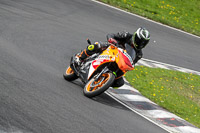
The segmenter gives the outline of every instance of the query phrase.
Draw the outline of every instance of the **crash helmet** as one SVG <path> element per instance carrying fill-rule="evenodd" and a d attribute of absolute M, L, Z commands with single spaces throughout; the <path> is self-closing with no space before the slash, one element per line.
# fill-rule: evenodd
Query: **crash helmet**
<path fill-rule="evenodd" d="M 142 28 L 138 28 L 136 32 L 134 33 L 132 38 L 133 42 L 133 45 L 135 49 L 139 50 L 145 47 L 148 43 L 150 39 L 150 35 L 149 31 L 144 28 L 140 27 Z"/>

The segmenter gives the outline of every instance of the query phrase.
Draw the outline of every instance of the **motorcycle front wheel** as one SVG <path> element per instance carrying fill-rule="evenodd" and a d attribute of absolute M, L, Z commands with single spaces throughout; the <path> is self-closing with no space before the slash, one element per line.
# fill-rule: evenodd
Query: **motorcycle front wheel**
<path fill-rule="evenodd" d="M 110 73 L 105 73 L 101 75 L 98 79 L 95 79 L 95 75 L 92 79 L 89 80 L 85 86 L 83 91 L 84 95 L 90 98 L 96 96 L 100 95 L 102 93 L 108 89 L 113 83 L 115 79 L 115 75 L 113 73 L 109 72 Z"/>
<path fill-rule="evenodd" d="M 70 65 L 66 70 L 64 74 L 63 75 L 64 79 L 68 81 L 72 81 L 78 78 L 78 77 L 71 68 Z"/>

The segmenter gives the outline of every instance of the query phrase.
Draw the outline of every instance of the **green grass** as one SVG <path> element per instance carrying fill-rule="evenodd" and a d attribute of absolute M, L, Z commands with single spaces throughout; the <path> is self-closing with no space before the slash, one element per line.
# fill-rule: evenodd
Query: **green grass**
<path fill-rule="evenodd" d="M 196 35 L 200 36 L 200 0 L 98 0 L 103 2 L 126 10 L 127 11 L 140 15 L 159 22 L 172 26 Z"/>
<path fill-rule="evenodd" d="M 128 72 L 125 76 L 126 78 L 133 87 L 139 90 L 142 94 L 143 95 L 169 111 L 184 119 L 198 127 L 200 127 L 200 76 L 176 71 L 168 70 L 157 68 L 150 68 L 142 66 L 137 66 L 136 65 L 135 70 Z"/>

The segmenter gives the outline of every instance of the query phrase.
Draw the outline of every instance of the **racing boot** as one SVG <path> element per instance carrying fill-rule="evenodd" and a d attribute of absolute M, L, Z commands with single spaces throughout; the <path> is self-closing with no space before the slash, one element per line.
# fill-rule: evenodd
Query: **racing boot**
<path fill-rule="evenodd" d="M 84 60 L 88 57 L 95 53 L 96 53 L 96 51 L 100 50 L 100 44 L 97 42 L 94 43 L 96 44 L 92 44 L 88 46 L 87 47 L 87 48 L 83 50 L 80 54 L 77 54 L 77 57 L 75 62 L 77 62 L 77 65 L 81 65 Z"/>
<path fill-rule="evenodd" d="M 81 52 L 81 53 L 76 55 L 75 59 L 75 63 L 79 66 L 81 66 L 82 62 L 89 56 L 86 52 L 86 48 L 85 50 Z"/>
<path fill-rule="evenodd" d="M 81 65 L 83 61 L 81 59 L 80 61 L 80 56 L 79 58 L 77 54 L 74 60 L 76 65 L 79 66 Z"/>

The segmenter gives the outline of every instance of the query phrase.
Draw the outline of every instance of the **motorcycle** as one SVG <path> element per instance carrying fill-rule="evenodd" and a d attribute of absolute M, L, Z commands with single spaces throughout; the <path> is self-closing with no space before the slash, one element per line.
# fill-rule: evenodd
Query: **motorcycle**
<path fill-rule="evenodd" d="M 97 53 L 90 56 L 79 66 L 77 65 L 75 61 L 77 54 L 76 54 L 71 57 L 70 66 L 68 66 L 64 74 L 63 75 L 64 79 L 68 81 L 72 81 L 76 79 L 80 78 L 81 80 L 85 85 L 83 91 L 84 95 L 90 98 L 100 95 L 110 87 L 111 87 L 115 79 L 117 79 L 123 76 L 126 72 L 134 69 L 134 65 L 132 65 L 133 60 L 135 57 L 135 52 L 133 48 L 127 44 L 125 44 L 127 50 L 125 50 L 113 44 L 109 44 L 111 45 L 106 49 L 100 53 Z M 88 44 L 92 44 L 91 43 L 89 39 L 87 40 Z"/>

